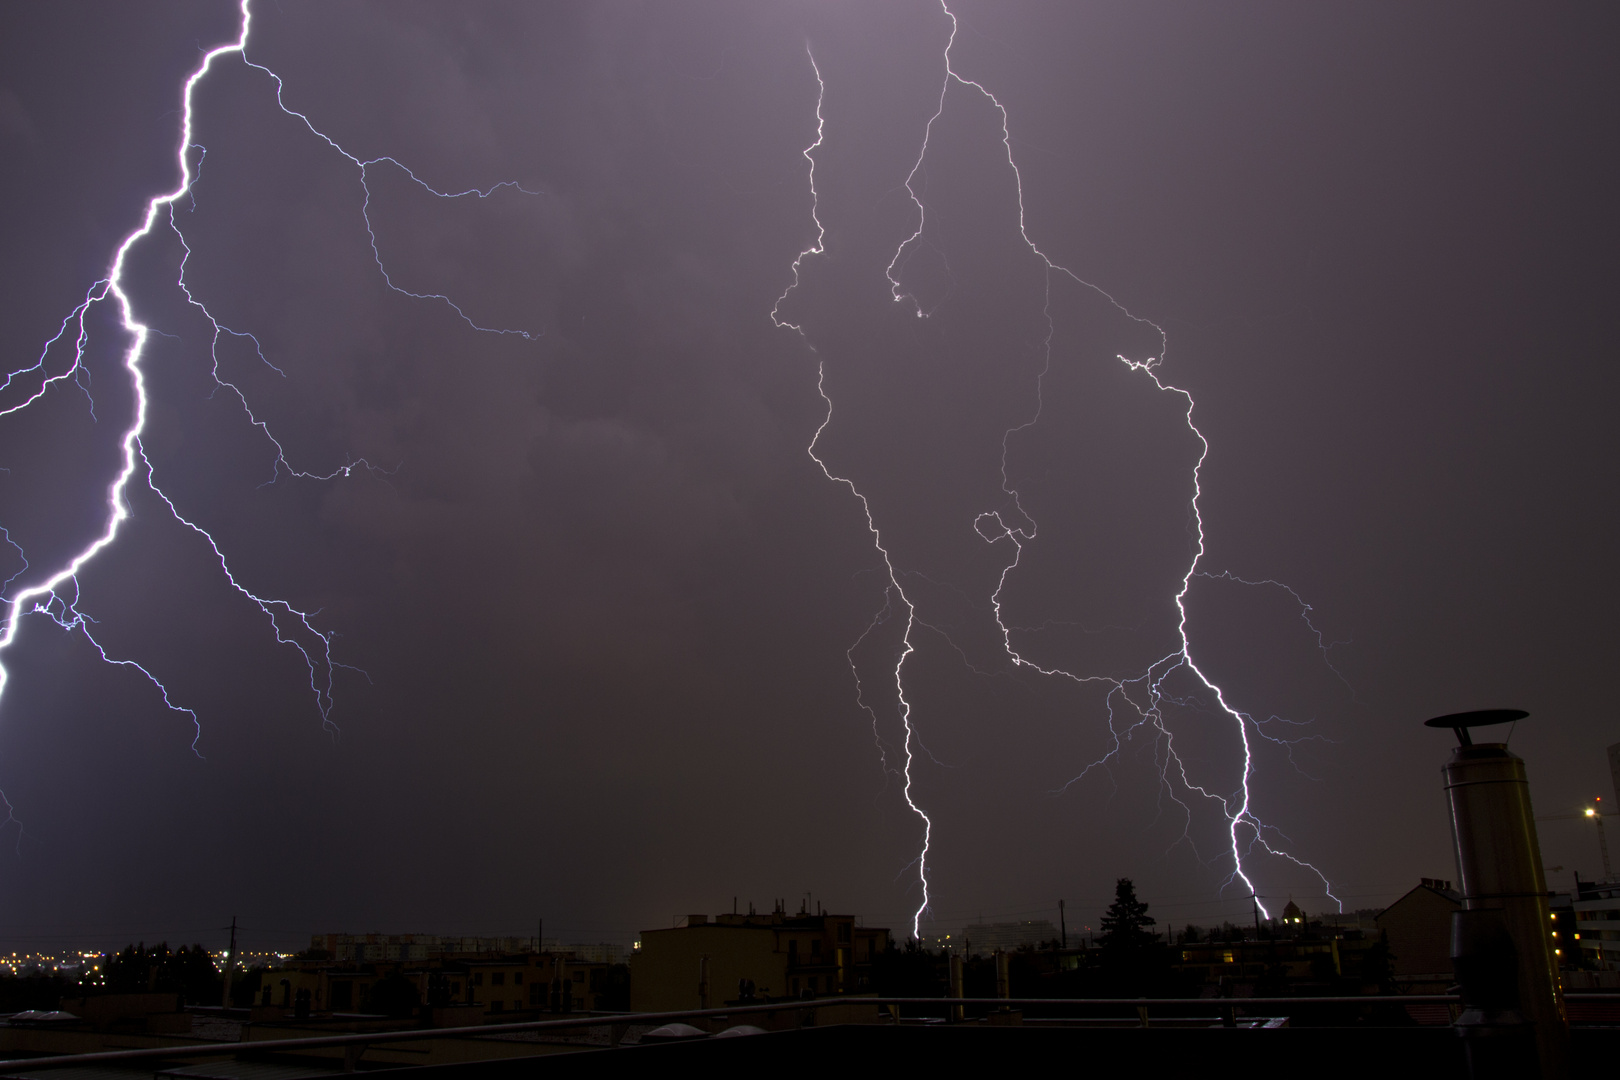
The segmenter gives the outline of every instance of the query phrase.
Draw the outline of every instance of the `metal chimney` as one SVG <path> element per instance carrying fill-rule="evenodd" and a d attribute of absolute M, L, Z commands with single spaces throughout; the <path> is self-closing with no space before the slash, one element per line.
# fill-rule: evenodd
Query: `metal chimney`
<path fill-rule="evenodd" d="M 1522 710 L 1492 710 L 1443 716 L 1426 721 L 1427 726 L 1453 729 L 1459 742 L 1443 770 L 1463 907 L 1453 920 L 1453 954 L 1466 1011 L 1458 1021 L 1459 1032 L 1468 1040 L 1469 1065 L 1477 1078 L 1495 1074 L 1513 1055 L 1511 1045 L 1531 1028 L 1542 1080 L 1564 1080 L 1568 1075 L 1568 1030 L 1551 934 L 1548 898 L 1524 762 L 1503 743 L 1473 743 L 1470 728 L 1512 722 L 1529 716 Z"/>

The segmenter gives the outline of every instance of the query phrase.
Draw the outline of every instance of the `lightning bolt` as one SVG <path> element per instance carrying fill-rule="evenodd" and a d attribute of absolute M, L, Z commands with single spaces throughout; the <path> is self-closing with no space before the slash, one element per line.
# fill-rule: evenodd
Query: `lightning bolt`
<path fill-rule="evenodd" d="M 811 218 L 816 230 L 816 237 L 813 243 L 798 254 L 791 265 L 793 280 L 778 298 L 770 313 L 773 323 L 780 329 L 791 329 L 808 342 L 802 326 L 784 321 L 779 314 L 782 305 L 801 282 L 801 268 L 806 258 L 824 253 L 825 228 L 819 217 L 819 196 L 815 182 L 815 160 L 813 153 L 823 145 L 825 133 L 825 123 L 823 108 L 826 87 L 821 71 L 807 42 L 806 53 L 816 80 L 818 90 L 815 110 L 816 132 L 814 141 L 801 152 L 808 164 L 808 181 L 811 198 Z"/>
<path fill-rule="evenodd" d="M 1250 714 L 1229 703 L 1226 693 L 1195 660 L 1185 603 L 1195 577 L 1223 577 L 1248 585 L 1273 585 L 1287 590 L 1300 605 L 1325 657 L 1330 646 L 1309 618 L 1311 609 L 1292 588 L 1275 581 L 1254 582 L 1200 570 L 1206 550 L 1201 480 L 1211 445 L 1194 421 L 1195 402 L 1190 392 L 1160 377 L 1167 336 L 1160 325 L 1132 313 L 1113 296 L 1049 257 L 1028 233 L 1022 176 L 1011 148 L 1009 112 L 989 89 L 955 70 L 951 54 L 961 25 L 945 0 L 939 6 L 951 27 L 942 56 L 944 73 L 935 111 L 925 124 L 920 149 L 904 185 L 916 213 L 916 228 L 897 248 L 885 271 L 894 302 L 910 302 L 918 319 L 929 317 L 921 302 L 902 285 L 899 270 L 909 250 L 922 241 L 928 222 L 927 208 L 914 184 L 926 161 L 934 125 L 944 113 L 952 85 L 980 94 L 999 112 L 1006 162 L 1015 180 L 1019 236 L 1044 267 L 1046 336 L 1043 341 L 1044 363 L 1036 381 L 1036 406 L 1027 420 L 1004 431 L 1001 449 L 1001 488 L 1023 523 L 1010 525 L 998 510 L 985 511 L 972 524 L 986 544 L 1009 543 L 1012 550 L 989 600 L 1005 653 L 1013 666 L 1080 684 L 1099 684 L 1107 688 L 1105 702 L 1113 747 L 1064 786 L 1113 761 L 1132 732 L 1148 727 L 1161 748 L 1160 789 L 1187 814 L 1184 837 L 1190 845 L 1191 809 L 1177 794 L 1176 788 L 1217 805 L 1225 821 L 1230 872 L 1221 890 L 1237 883 L 1270 918 L 1244 859 L 1258 850 L 1315 873 L 1328 897 L 1338 903 L 1322 870 L 1268 840 L 1281 833 L 1255 815 L 1251 787 L 1255 767 L 1251 733 L 1272 740 Z M 1045 380 L 1051 368 L 1055 324 L 1051 312 L 1053 282 L 1064 278 L 1099 295 L 1127 318 L 1158 333 L 1159 355 L 1141 360 L 1117 357 L 1130 370 L 1151 381 L 1158 391 L 1184 401 L 1184 421 L 1200 447 L 1192 472 L 1193 492 L 1189 508 L 1195 536 L 1194 550 L 1173 599 L 1177 612 L 1177 647 L 1131 678 L 1079 674 L 1056 667 L 1043 667 L 1020 653 L 1003 612 L 1003 592 L 1037 530 L 1009 476 L 1008 452 L 1013 437 L 1034 427 L 1041 418 Z M 1162 710 L 1165 702 L 1180 703 L 1166 692 L 1166 680 L 1178 671 L 1187 673 L 1214 702 L 1235 733 L 1243 762 L 1238 790 L 1221 794 L 1193 781 Z M 915 937 L 930 903 L 927 864 L 933 824 L 912 794 L 913 717 L 903 671 L 915 648 L 911 632 L 920 623 L 867 500 L 850 479 L 832 474 L 814 450 L 831 418 L 832 402 L 824 388 L 824 365 L 818 368 L 818 388 L 828 411 L 808 450 L 828 480 L 847 486 L 861 504 L 874 545 L 889 575 L 885 606 L 861 638 L 892 611 L 896 598 L 905 616 L 905 631 L 893 674 L 904 733 L 904 791 L 907 804 L 924 824 L 923 842 L 917 861 L 923 901 L 912 916 Z M 813 151 L 822 146 L 824 85 L 818 67 L 817 138 L 803 153 L 810 164 L 812 215 L 818 237 L 793 261 L 793 280 L 771 313 L 775 325 L 804 334 L 803 329 L 778 317 L 781 304 L 799 284 L 803 260 L 823 253 L 825 232 L 817 213 Z M 1136 715 L 1121 730 L 1115 709 Z M 860 705 L 877 718 L 862 698 Z"/>
<path fill-rule="evenodd" d="M 1353 693 L 1354 689 L 1339 669 L 1332 663 L 1331 652 L 1335 647 L 1351 643 L 1339 640 L 1328 641 L 1323 631 L 1313 622 L 1312 615 L 1315 609 L 1295 589 L 1283 582 L 1272 579 L 1249 580 L 1227 571 L 1216 573 L 1199 571 L 1197 576 L 1213 581 L 1226 581 L 1254 588 L 1273 587 L 1286 592 L 1299 607 L 1301 620 L 1316 639 L 1318 651 L 1322 654 L 1324 663 Z"/>
<path fill-rule="evenodd" d="M 825 415 L 806 449 L 808 454 L 829 481 L 845 486 L 860 503 L 874 547 L 883 561 L 888 581 L 885 604 L 846 653 L 856 684 L 859 705 L 872 717 L 875 738 L 886 772 L 888 767 L 882 741 L 877 732 L 877 715 L 865 702 L 854 652 L 874 628 L 893 614 L 895 599 L 904 611 L 904 634 L 893 674 L 903 731 L 902 797 L 911 811 L 921 820 L 923 831 L 921 847 L 914 863 L 917 867 L 922 898 L 913 920 L 913 937 L 920 936 L 920 921 L 930 902 L 927 864 L 934 823 L 915 800 L 913 792 L 914 731 L 911 721 L 912 706 L 905 693 L 904 665 L 915 649 L 911 636 L 917 625 L 916 608 L 905 592 L 868 500 L 851 479 L 833 474 L 815 449 L 832 418 L 833 404 L 825 389 L 825 364 L 818 364 L 817 389 L 826 406 Z M 826 86 L 808 44 L 805 49 L 817 82 L 816 138 L 802 153 L 808 163 L 809 186 L 812 198 L 811 215 L 817 234 L 814 242 L 797 256 L 792 265 L 793 279 L 770 312 L 773 323 L 779 328 L 792 329 L 814 351 L 801 325 L 784 321 L 779 314 L 781 305 L 800 284 L 800 271 L 805 258 L 824 253 L 825 229 L 819 217 L 819 195 L 815 186 L 815 161 L 813 152 L 823 144 L 825 129 L 823 108 Z"/>
<path fill-rule="evenodd" d="M 513 181 L 459 192 L 438 191 L 393 157 L 362 159 L 319 130 L 308 116 L 284 103 L 282 77 L 246 56 L 252 20 L 249 0 L 240 0 L 240 31 L 236 41 L 208 50 L 183 84 L 180 131 L 176 157 L 180 179 L 176 189 L 149 199 L 139 225 L 117 246 L 104 277 L 92 284 L 31 364 L 8 373 L 0 383 L 0 395 L 20 386 L 22 400 L 0 409 L 0 419 L 30 407 L 56 386 L 70 380 L 91 397 L 85 355 L 90 336 L 88 316 L 96 305 L 112 302 L 129 343 L 122 360 L 134 392 L 133 418 L 119 441 L 120 466 L 106 493 L 106 516 L 99 535 L 46 575 L 6 596 L 4 592 L 29 571 L 28 561 L 0 587 L 6 613 L 0 627 L 0 658 L 17 640 L 26 614 L 42 614 L 64 629 L 83 635 L 106 663 L 136 669 L 158 690 L 167 708 L 188 715 L 201 734 L 196 712 L 174 701 L 167 686 L 138 661 L 110 656 L 92 631 L 96 621 L 81 609 L 78 576 L 101 553 L 114 544 L 130 515 L 131 491 L 143 485 L 176 520 L 205 542 L 229 586 L 256 606 L 268 619 L 275 641 L 298 651 L 307 666 L 311 693 L 325 729 L 337 732 L 331 718 L 335 672 L 341 668 L 364 673 L 333 658 L 334 633 L 315 626 L 318 613 L 252 590 L 233 571 L 220 545 L 203 526 L 185 515 L 159 485 L 142 443 L 148 412 L 149 396 L 142 365 L 150 335 L 164 332 L 142 322 L 126 289 L 125 274 L 129 253 L 164 224 L 179 239 L 183 253 L 176 283 L 187 301 L 213 328 L 210 352 L 215 386 L 234 394 L 248 420 L 268 441 L 273 449 L 270 483 L 284 475 L 297 479 L 329 480 L 353 475 L 357 469 L 383 472 L 362 457 L 324 473 L 293 467 L 282 443 L 254 412 L 240 387 L 221 376 L 219 348 L 226 339 L 250 342 L 260 361 L 284 378 L 253 333 L 225 325 L 194 293 L 185 273 L 192 253 L 174 212 L 182 199 L 191 200 L 207 150 L 194 140 L 194 98 L 198 87 L 213 68 L 233 57 L 273 80 L 277 107 L 357 168 L 364 197 L 360 208 L 377 268 L 388 288 L 413 299 L 442 303 L 476 332 L 534 339 L 536 332 L 483 326 L 446 294 L 411 290 L 397 283 L 384 264 L 370 213 L 369 170 L 392 166 L 433 195 L 444 199 L 485 198 L 506 187 L 537 195 Z M 52 372 L 49 358 L 66 340 L 72 343 L 71 360 L 63 370 Z M 9 681 L 10 671 L 0 662 L 0 699 Z M 0 530 L 11 547 L 24 554 L 9 532 Z"/>

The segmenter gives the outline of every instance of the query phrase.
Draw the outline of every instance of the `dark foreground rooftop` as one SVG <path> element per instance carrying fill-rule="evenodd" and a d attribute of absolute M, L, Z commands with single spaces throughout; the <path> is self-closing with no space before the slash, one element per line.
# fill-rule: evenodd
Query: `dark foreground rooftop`
<path fill-rule="evenodd" d="M 867 1024 L 830 1026 L 662 1044 L 649 1043 L 545 1057 L 377 1071 L 377 1080 L 513 1080 L 536 1077 L 598 1077 L 605 1072 L 681 1076 L 684 1070 L 705 1069 L 708 1075 L 771 1075 L 904 1070 L 908 1075 L 1036 1075 L 1055 1067 L 1078 1071 L 1124 1068 L 1131 1076 L 1219 1076 L 1239 1074 L 1375 1080 L 1409 1076 L 1440 1080 L 1467 1077 L 1461 1040 L 1450 1027 L 1229 1029 L 1223 1028 L 1078 1028 L 1035 1026 Z M 1573 1031 L 1573 1076 L 1607 1076 L 1620 1056 L 1620 1028 Z"/>
<path fill-rule="evenodd" d="M 657 1014 L 620 1014 L 442 1029 L 397 1029 L 225 1042 L 116 1046 L 90 1053 L 38 1053 L 0 1063 L 0 1080 L 314 1080 L 365 1073 L 375 1080 L 526 1080 L 611 1074 L 681 1075 L 698 1068 L 719 1076 L 899 1072 L 909 1076 L 1036 1075 L 1055 1069 L 1142 1078 L 1223 1076 L 1449 1080 L 1468 1077 L 1463 1041 L 1445 1019 L 1455 999 L 1406 997 L 1399 1003 L 1439 1009 L 1435 1023 L 1387 998 L 1054 1001 L 1028 999 L 913 999 L 833 999 Z M 1608 993 L 1571 998 L 1571 1076 L 1613 1076 L 1620 1057 L 1620 1001 Z M 893 1020 L 894 1007 L 936 1010 L 997 1007 L 974 1020 Z M 1313 1011 L 1339 1008 L 1338 1026 L 1309 1026 Z M 1043 1017 L 1052 1010 L 1097 1013 L 1104 1015 Z M 655 1038 L 672 1032 L 691 1036 L 681 1040 Z M 1014 1005 L 1040 1009 L 1031 1016 Z"/>

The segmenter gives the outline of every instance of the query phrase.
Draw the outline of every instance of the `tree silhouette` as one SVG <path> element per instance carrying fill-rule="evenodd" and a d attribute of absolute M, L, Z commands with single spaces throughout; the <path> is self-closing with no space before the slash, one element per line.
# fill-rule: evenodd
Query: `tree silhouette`
<path fill-rule="evenodd" d="M 1101 968 L 1109 992 L 1126 996 L 1142 996 L 1163 985 L 1169 977 L 1169 957 L 1154 928 L 1156 921 L 1148 913 L 1148 905 L 1136 896 L 1132 879 L 1117 879 L 1115 899 L 1101 919 L 1101 934 L 1099 938 Z"/>
<path fill-rule="evenodd" d="M 177 992 L 183 995 L 187 1004 L 217 1005 L 222 995 L 220 975 L 208 951 L 198 944 L 171 952 L 165 942 L 147 949 L 142 943 L 129 946 L 118 954 L 105 957 L 102 964 L 105 992 L 117 993 Z"/>
<path fill-rule="evenodd" d="M 1132 880 L 1128 878 L 1117 879 L 1115 899 L 1103 916 L 1100 923 L 1102 931 L 1099 941 L 1103 949 L 1119 951 L 1140 948 L 1144 943 L 1157 943 L 1157 933 L 1151 929 L 1157 921 L 1147 914 L 1149 905 L 1137 898 Z"/>
<path fill-rule="evenodd" d="M 1365 984 L 1375 987 L 1380 994 L 1393 994 L 1398 992 L 1393 962 L 1396 958 L 1389 948 L 1387 931 L 1381 931 L 1379 939 L 1364 952 L 1362 959 L 1361 980 Z"/>
<path fill-rule="evenodd" d="M 933 953 L 922 947 L 916 938 L 911 938 L 901 947 L 891 939 L 886 950 L 873 956 L 872 987 L 879 995 L 925 997 L 944 996 L 948 986 L 947 959 L 941 954 Z"/>

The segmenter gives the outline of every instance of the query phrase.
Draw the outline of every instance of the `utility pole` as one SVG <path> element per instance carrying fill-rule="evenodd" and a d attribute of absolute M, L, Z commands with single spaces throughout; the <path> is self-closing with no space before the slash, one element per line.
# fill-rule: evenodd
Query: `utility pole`
<path fill-rule="evenodd" d="M 225 960 L 222 982 L 222 1008 L 229 1008 L 231 1004 L 231 971 L 236 961 L 237 945 L 237 916 L 233 916 L 232 923 L 230 929 L 230 940 Z"/>
<path fill-rule="evenodd" d="M 1255 939 L 1258 943 L 1260 939 L 1260 917 L 1257 896 L 1257 894 L 1251 894 L 1256 935 Z"/>
<path fill-rule="evenodd" d="M 1061 946 L 1065 950 L 1067 947 L 1066 927 L 1065 912 L 1065 903 L 1063 899 L 1059 899 L 1059 903 Z"/>
<path fill-rule="evenodd" d="M 963 952 L 953 950 L 949 957 L 949 996 L 958 999 L 964 997 L 964 981 Z M 963 1007 L 959 1005 L 952 1005 L 949 1010 L 949 1019 L 954 1022 L 961 1022 L 963 1018 Z"/>

